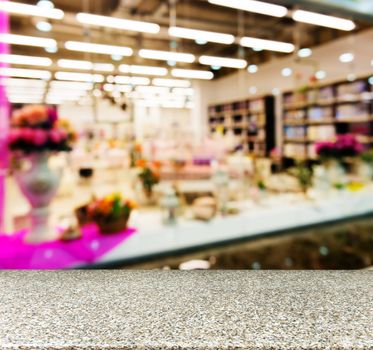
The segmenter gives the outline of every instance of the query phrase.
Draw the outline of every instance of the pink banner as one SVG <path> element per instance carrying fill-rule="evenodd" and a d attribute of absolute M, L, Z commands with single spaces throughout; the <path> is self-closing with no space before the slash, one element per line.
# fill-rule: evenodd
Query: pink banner
<path fill-rule="evenodd" d="M 0 74 L 0 232 L 4 232 L 4 227 L 5 219 L 4 221 L 5 209 L 5 181 L 7 165 L 8 161 L 7 146 L 7 142 L 9 115 L 9 105 L 7 99 L 6 92 L 4 84 L 4 77 Z M 7 13 L 0 11 L 0 34 L 9 32 L 9 19 Z M 9 48 L 7 44 L 0 41 L 0 54 L 9 53 Z M 6 65 L 0 62 L 0 69 Z"/>

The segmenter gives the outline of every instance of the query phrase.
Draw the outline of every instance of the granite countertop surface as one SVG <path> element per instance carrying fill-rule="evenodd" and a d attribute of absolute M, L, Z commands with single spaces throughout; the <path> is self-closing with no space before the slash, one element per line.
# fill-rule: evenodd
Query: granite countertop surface
<path fill-rule="evenodd" d="M 169 271 L 105 271 L 0 271 L 0 349 L 46 349 L 50 350 L 59 349 L 123 349 L 198 349 L 202 350 L 223 349 L 373 349 L 373 272 L 365 271 L 344 272 L 226 271 L 195 271 L 191 272 Z"/>

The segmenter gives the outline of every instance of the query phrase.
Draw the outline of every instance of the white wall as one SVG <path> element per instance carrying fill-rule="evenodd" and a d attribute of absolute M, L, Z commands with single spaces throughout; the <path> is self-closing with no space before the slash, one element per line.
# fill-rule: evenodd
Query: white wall
<path fill-rule="evenodd" d="M 373 58 L 373 29 L 343 38 L 313 49 L 313 54 L 310 58 L 304 59 L 304 64 L 295 63 L 294 56 L 288 56 L 282 59 L 276 59 L 259 66 L 259 71 L 254 74 L 247 73 L 247 70 L 240 70 L 233 74 L 215 81 L 211 82 L 206 92 L 203 89 L 202 92 L 206 98 L 201 97 L 200 101 L 207 102 L 207 104 L 212 104 L 244 99 L 250 97 L 261 96 L 265 94 L 270 94 L 275 87 L 282 91 L 291 90 L 304 85 L 308 83 L 311 75 L 317 70 L 324 70 L 327 74 L 327 78 L 320 83 L 327 83 L 331 81 L 346 79 L 348 73 L 354 73 L 358 76 L 366 76 L 373 73 L 373 67 L 370 63 Z M 348 64 L 339 62 L 339 55 L 345 52 L 353 52 L 355 55 L 355 60 L 352 64 Z M 281 70 L 286 67 L 291 67 L 296 74 L 290 77 L 282 77 Z M 250 95 L 249 90 L 251 86 L 257 87 L 257 93 Z"/>

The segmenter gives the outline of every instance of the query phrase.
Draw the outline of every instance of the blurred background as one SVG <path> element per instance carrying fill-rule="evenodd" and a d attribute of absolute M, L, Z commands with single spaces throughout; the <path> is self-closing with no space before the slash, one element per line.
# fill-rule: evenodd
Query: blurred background
<path fill-rule="evenodd" d="M 134 268 L 215 269 L 363 269 L 373 266 L 373 3 L 369 0 L 234 1 L 216 0 L 80 0 L 1 1 L 0 13 L 0 269 Z"/>

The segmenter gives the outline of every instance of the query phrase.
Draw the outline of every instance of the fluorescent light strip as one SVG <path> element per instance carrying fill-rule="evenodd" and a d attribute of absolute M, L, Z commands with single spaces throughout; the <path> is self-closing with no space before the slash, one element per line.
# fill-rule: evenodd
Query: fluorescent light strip
<path fill-rule="evenodd" d="M 26 65 L 37 66 L 42 66 L 46 67 L 52 65 L 52 60 L 49 58 L 44 57 L 28 56 L 20 55 L 4 54 L 0 54 L 0 62 L 10 64 Z"/>
<path fill-rule="evenodd" d="M 64 12 L 61 10 L 53 8 L 48 8 L 44 7 L 25 4 L 19 3 L 12 1 L 0 1 L 0 11 L 3 11 L 12 14 L 26 15 L 29 16 L 41 17 L 58 20 L 62 19 L 64 16 Z"/>
<path fill-rule="evenodd" d="M 194 89 L 192 88 L 173 88 L 171 92 L 177 95 L 189 96 L 193 96 L 194 94 Z"/>
<path fill-rule="evenodd" d="M 40 98 L 44 96 L 45 91 L 6 91 L 8 98 L 21 97 L 26 97 L 35 98 L 39 97 Z"/>
<path fill-rule="evenodd" d="M 213 79 L 214 75 L 212 72 L 208 71 L 199 70 L 183 69 L 173 69 L 171 73 L 174 77 L 180 78 L 184 78 L 197 79 L 209 80 Z"/>
<path fill-rule="evenodd" d="M 17 68 L 0 68 L 0 76 L 12 77 L 31 78 L 41 79 L 48 80 L 51 78 L 51 74 L 49 71 L 41 70 L 33 70 Z"/>
<path fill-rule="evenodd" d="M 116 46 L 101 44 L 82 42 L 70 41 L 65 42 L 65 48 L 72 51 L 84 52 L 111 55 L 115 54 L 123 56 L 130 56 L 133 54 L 133 50 L 131 48 L 127 47 L 120 46 Z"/>
<path fill-rule="evenodd" d="M 121 92 L 128 92 L 132 91 L 132 86 L 128 85 L 115 85 L 115 90 Z"/>
<path fill-rule="evenodd" d="M 137 86 L 135 90 L 136 92 L 150 94 L 162 94 L 169 93 L 170 89 L 171 88 L 166 87 L 152 86 Z"/>
<path fill-rule="evenodd" d="M 155 78 L 154 80 L 153 78 L 153 85 L 157 86 L 170 87 L 180 87 L 189 88 L 191 85 L 190 81 L 186 80 L 170 79 Z"/>
<path fill-rule="evenodd" d="M 289 43 L 282 42 L 270 40 L 261 39 L 250 37 L 244 37 L 240 40 L 240 44 L 245 47 L 258 48 L 265 50 L 289 53 L 293 52 L 295 50 L 295 46 L 293 44 Z"/>
<path fill-rule="evenodd" d="M 9 78 L 5 80 L 5 85 L 8 87 L 23 87 L 27 88 L 32 87 L 38 87 L 42 88 L 46 86 L 46 82 L 43 80 L 27 79 L 13 78 Z"/>
<path fill-rule="evenodd" d="M 164 76 L 168 74 L 168 69 L 160 67 L 149 66 L 129 65 L 119 65 L 119 70 L 124 73 L 129 73 L 143 75 L 160 76 Z"/>
<path fill-rule="evenodd" d="M 93 88 L 93 84 L 91 83 L 79 82 L 75 82 L 57 81 L 55 80 L 50 82 L 50 87 L 54 89 L 61 89 L 72 90 L 70 89 L 79 90 L 90 90 Z"/>
<path fill-rule="evenodd" d="M 55 39 L 37 37 L 20 35 L 5 33 L 1 34 L 0 35 L 0 42 L 1 42 L 14 45 L 21 45 L 48 48 L 57 47 L 57 43 Z"/>
<path fill-rule="evenodd" d="M 107 92 L 128 92 L 132 91 L 132 86 L 128 85 L 120 85 L 108 84 L 104 84 L 103 89 Z"/>
<path fill-rule="evenodd" d="M 12 104 L 39 104 L 43 102 L 43 99 L 41 98 L 32 98 L 24 97 L 18 96 L 20 97 L 15 97 L 9 98 L 9 102 Z"/>
<path fill-rule="evenodd" d="M 297 10 L 293 12 L 292 17 L 295 21 L 316 25 L 321 26 L 337 29 L 345 31 L 349 31 L 354 30 L 356 26 L 353 21 L 337 17 L 325 15 L 307 11 L 301 10 Z"/>
<path fill-rule="evenodd" d="M 161 105 L 162 108 L 166 108 L 183 109 L 184 107 L 184 102 L 174 101 L 164 101 L 166 102 L 162 102 Z"/>
<path fill-rule="evenodd" d="M 180 27 L 170 27 L 168 31 L 169 35 L 175 37 L 194 40 L 203 40 L 207 42 L 211 42 L 223 44 L 230 44 L 234 43 L 235 39 L 234 35 L 207 31 L 201 30 L 192 29 Z"/>
<path fill-rule="evenodd" d="M 150 80 L 148 78 L 142 77 L 136 77 L 120 76 L 116 76 L 115 79 L 115 83 L 120 84 L 142 85 L 148 85 L 150 84 Z"/>
<path fill-rule="evenodd" d="M 188 63 L 192 63 L 195 61 L 195 57 L 193 54 L 185 53 L 172 52 L 166 51 L 153 50 L 141 49 L 138 53 L 140 57 L 150 59 L 169 61 L 181 62 Z"/>
<path fill-rule="evenodd" d="M 82 73 L 62 72 L 57 72 L 55 75 L 56 79 L 59 80 L 75 81 L 82 82 L 93 82 L 100 83 L 104 81 L 104 76 L 99 74 L 90 74 Z"/>
<path fill-rule="evenodd" d="M 137 32 L 157 34 L 160 30 L 160 25 L 153 23 L 134 20 L 123 19 L 119 18 L 96 15 L 85 13 L 78 13 L 76 17 L 80 23 L 110 28 Z"/>
<path fill-rule="evenodd" d="M 244 68 L 247 66 L 247 62 L 245 60 L 241 59 L 226 58 L 211 56 L 201 56 L 199 59 L 199 63 L 206 65 L 217 66 L 233 68 L 237 68 L 239 69 Z"/>
<path fill-rule="evenodd" d="M 255 13 L 272 16 L 277 17 L 284 17 L 288 12 L 287 8 L 283 6 L 271 4 L 264 2 L 252 0 L 208 0 L 208 2 L 212 4 L 217 5 L 228 7 L 236 9 Z"/>
<path fill-rule="evenodd" d="M 107 63 L 94 63 L 89 61 L 79 60 L 62 59 L 58 60 L 57 65 L 62 68 L 74 69 L 81 70 L 91 70 L 103 72 L 110 72 L 114 71 L 115 67 L 113 64 Z"/>

